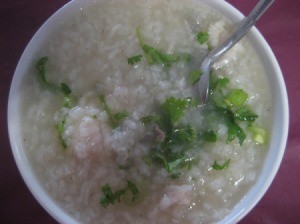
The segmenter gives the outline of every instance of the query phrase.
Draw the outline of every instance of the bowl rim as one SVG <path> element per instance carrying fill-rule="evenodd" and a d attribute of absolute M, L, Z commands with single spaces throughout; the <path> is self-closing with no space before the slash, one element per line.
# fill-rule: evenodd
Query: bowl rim
<path fill-rule="evenodd" d="M 18 118 L 18 89 L 21 84 L 23 75 L 22 71 L 29 66 L 29 62 L 33 52 L 38 49 L 41 41 L 51 34 L 61 19 L 69 17 L 73 12 L 90 3 L 90 1 L 82 0 L 73 0 L 63 6 L 50 16 L 34 35 L 26 47 L 16 67 L 10 88 L 8 101 L 7 118 L 7 123 L 10 143 L 14 159 L 24 182 L 40 205 L 59 223 L 77 224 L 80 223 L 60 208 L 56 202 L 50 197 L 39 183 L 29 164 L 29 162 L 22 148 L 22 141 L 19 130 L 20 124 L 16 118 Z M 248 39 L 260 54 L 259 55 L 265 68 L 265 63 L 268 63 L 275 78 L 270 80 L 272 85 L 277 88 L 272 90 L 274 95 L 274 100 L 277 99 L 274 103 L 275 112 L 273 116 L 282 118 L 273 126 L 272 139 L 276 138 L 276 142 L 272 141 L 266 158 L 267 162 L 265 163 L 257 181 L 246 195 L 220 223 L 236 223 L 249 213 L 264 195 L 274 179 L 279 168 L 283 157 L 287 141 L 289 122 L 289 110 L 287 93 L 282 73 L 276 58 L 267 42 L 257 28 L 253 27 L 247 35 Z M 212 0 L 202 0 L 202 2 L 214 8 L 223 14 L 230 21 L 234 23 L 240 21 L 244 18 L 243 14 L 226 1 Z M 277 152 L 272 157 L 271 153 L 276 149 Z M 273 145 L 277 147 L 271 151 Z"/>

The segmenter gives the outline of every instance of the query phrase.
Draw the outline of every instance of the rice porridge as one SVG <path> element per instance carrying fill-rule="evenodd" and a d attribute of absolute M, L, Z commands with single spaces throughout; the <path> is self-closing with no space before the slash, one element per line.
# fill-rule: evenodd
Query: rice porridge
<path fill-rule="evenodd" d="M 270 130 L 271 97 L 264 69 L 249 42 L 245 38 L 213 65 L 209 101 L 205 108 L 198 103 L 197 81 L 201 75 L 200 66 L 207 53 L 221 42 L 232 32 L 230 24 L 221 14 L 196 0 L 100 0 L 91 2 L 70 19 L 57 24 L 57 30 L 44 44 L 32 64 L 32 69 L 26 76 L 22 99 L 22 131 L 26 152 L 33 170 L 44 189 L 59 205 L 66 212 L 82 223 L 213 223 L 222 220 L 244 196 L 258 178 L 268 146 L 268 137 Z"/>

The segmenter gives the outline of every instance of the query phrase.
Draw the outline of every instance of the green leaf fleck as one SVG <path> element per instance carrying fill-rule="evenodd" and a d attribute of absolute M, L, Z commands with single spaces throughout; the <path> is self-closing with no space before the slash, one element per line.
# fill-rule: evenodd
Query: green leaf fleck
<path fill-rule="evenodd" d="M 214 131 L 212 130 L 204 132 L 202 136 L 205 141 L 210 142 L 216 142 L 217 138 L 217 137 Z"/>
<path fill-rule="evenodd" d="M 61 83 L 61 89 L 62 93 L 66 96 L 70 95 L 71 91 L 72 92 L 68 85 L 65 83 Z"/>
<path fill-rule="evenodd" d="M 232 106 L 240 107 L 244 105 L 248 98 L 248 95 L 244 90 L 240 89 L 234 89 L 225 97 L 224 101 L 230 106 L 234 105 Z"/>
<path fill-rule="evenodd" d="M 72 108 L 75 104 L 77 100 L 76 97 L 75 97 L 71 95 L 67 95 L 69 96 L 65 96 L 63 100 L 62 106 L 68 108 Z"/>
<path fill-rule="evenodd" d="M 125 118 L 129 116 L 128 112 L 124 110 L 118 112 L 114 114 L 112 112 L 110 108 L 107 103 L 105 98 L 104 95 L 100 95 L 99 97 L 100 101 L 102 104 L 104 108 L 104 110 L 107 114 L 109 118 L 110 123 L 113 129 L 117 128 L 120 122 Z"/>
<path fill-rule="evenodd" d="M 230 163 L 231 160 L 229 158 L 224 164 L 220 165 L 216 162 L 218 161 L 214 161 L 214 164 L 212 166 L 213 169 L 218 170 L 223 170 L 229 167 Z"/>
<path fill-rule="evenodd" d="M 165 103 L 162 107 L 164 112 L 169 115 L 171 123 L 173 124 L 177 122 L 183 115 L 185 110 L 186 109 L 188 104 L 186 100 L 177 98 L 171 97 L 167 99 Z"/>
<path fill-rule="evenodd" d="M 113 204 L 118 201 L 119 202 L 121 201 L 121 197 L 127 193 L 128 192 L 132 193 L 132 197 L 131 201 L 134 201 L 138 195 L 139 191 L 135 184 L 128 180 L 127 181 L 127 187 L 119 190 L 115 191 L 115 194 L 112 190 L 109 184 L 108 183 L 104 185 L 101 189 L 102 190 L 102 194 L 100 199 L 100 203 L 105 209 L 110 204 L 114 205 Z"/>
<path fill-rule="evenodd" d="M 159 64 L 164 65 L 168 67 L 172 65 L 172 63 L 178 62 L 180 60 L 184 62 L 187 62 L 191 60 L 191 55 L 185 53 L 176 55 L 174 54 L 168 54 L 149 45 L 144 43 L 144 40 L 141 34 L 140 27 L 137 27 L 136 30 L 136 34 L 139 41 L 141 47 L 145 54 L 148 64 L 152 65 L 153 64 Z"/>
<path fill-rule="evenodd" d="M 258 117 L 258 115 L 251 111 L 251 109 L 245 106 L 243 107 L 242 107 L 235 111 L 234 114 L 235 119 L 242 121 L 247 121 L 251 122 L 255 121 Z"/>
<path fill-rule="evenodd" d="M 129 116 L 129 113 L 127 111 L 123 110 L 121 111 L 120 111 L 114 114 L 113 117 L 114 121 L 118 123 L 124 119 L 125 118 Z"/>
<path fill-rule="evenodd" d="M 201 44 L 203 44 L 208 41 L 209 36 L 207 32 L 199 32 L 196 36 L 197 41 Z"/>
<path fill-rule="evenodd" d="M 114 193 L 113 193 L 111 188 L 109 184 L 108 183 L 106 184 L 101 188 L 102 190 L 102 195 L 100 199 L 100 201 L 101 205 L 105 208 L 110 204 L 114 204 L 116 199 Z"/>
<path fill-rule="evenodd" d="M 196 138 L 196 134 L 194 129 L 189 125 L 182 125 L 174 129 L 173 138 L 173 142 L 176 144 L 189 144 L 193 143 Z"/>
<path fill-rule="evenodd" d="M 43 57 L 39 59 L 36 65 L 37 70 L 38 70 L 40 81 L 43 85 L 49 85 L 49 84 L 46 78 L 46 68 L 48 60 L 48 57 Z"/>
<path fill-rule="evenodd" d="M 239 140 L 239 143 L 241 146 L 246 138 L 246 135 L 242 128 L 240 126 L 233 122 L 229 122 L 227 125 L 228 129 L 228 135 L 227 142 L 231 142 L 232 141 L 236 138 L 240 139 Z"/>
<path fill-rule="evenodd" d="M 199 80 L 202 73 L 200 70 L 194 70 L 190 72 L 187 79 L 187 83 L 190 85 L 193 85 Z"/>
<path fill-rule="evenodd" d="M 193 97 L 188 97 L 184 99 L 187 101 L 187 109 L 190 108 L 199 106 L 200 103 L 199 100 Z"/>
<path fill-rule="evenodd" d="M 67 147 L 67 145 L 65 139 L 63 138 L 63 134 L 65 130 L 65 127 L 67 115 L 65 115 L 61 121 L 60 120 L 60 124 L 59 122 L 56 127 L 60 142 L 63 148 L 66 149 Z"/>
<path fill-rule="evenodd" d="M 128 64 L 133 65 L 140 61 L 142 57 L 142 55 L 136 55 L 134 56 L 133 56 L 127 59 L 128 63 Z"/>
<path fill-rule="evenodd" d="M 251 126 L 247 128 L 252 132 L 253 135 L 252 138 L 256 143 L 260 144 L 264 144 L 267 140 L 268 136 L 266 131 L 262 128 L 255 125 L 251 125 Z"/>
<path fill-rule="evenodd" d="M 186 157 L 184 155 L 180 154 L 175 154 L 171 156 L 175 158 L 169 158 L 168 156 L 158 152 L 154 154 L 154 158 L 160 160 L 164 165 L 164 166 L 168 173 L 170 173 L 172 172 L 186 161 Z"/>
<path fill-rule="evenodd" d="M 157 115 L 150 115 L 140 118 L 140 121 L 145 125 L 152 124 L 150 123 L 158 122 L 159 118 L 159 116 Z"/>
<path fill-rule="evenodd" d="M 139 191 L 135 184 L 134 185 L 131 181 L 127 180 L 127 189 L 131 191 L 129 192 L 131 192 L 133 196 L 132 197 L 132 201 L 134 201 L 139 192 Z"/>

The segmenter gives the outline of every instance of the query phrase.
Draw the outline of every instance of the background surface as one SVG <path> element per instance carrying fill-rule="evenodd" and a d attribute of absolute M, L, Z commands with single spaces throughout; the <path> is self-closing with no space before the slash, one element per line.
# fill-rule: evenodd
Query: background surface
<path fill-rule="evenodd" d="M 268 224 L 287 223 L 291 224 L 300 222 L 300 196 L 299 192 L 300 180 L 300 102 L 299 98 L 300 92 L 300 0 L 277 0 L 263 17 L 258 21 L 257 26 L 272 48 L 278 60 L 282 70 L 288 91 L 290 110 L 290 127 L 288 143 L 282 164 L 276 177 L 269 190 L 259 203 L 240 223 L 245 224 L 263 223 Z M 33 197 L 25 185 L 18 171 L 12 155 L 8 139 L 6 114 L 9 89 L 16 65 L 23 51 L 30 39 L 47 18 L 68 1 L 64 0 L 0 0 L 0 147 L 0 223 L 10 224 L 19 223 L 25 224 L 46 223 L 56 224 L 57 222 L 46 213 Z M 247 15 L 257 1 L 245 0 L 229 0 L 234 6 Z"/>

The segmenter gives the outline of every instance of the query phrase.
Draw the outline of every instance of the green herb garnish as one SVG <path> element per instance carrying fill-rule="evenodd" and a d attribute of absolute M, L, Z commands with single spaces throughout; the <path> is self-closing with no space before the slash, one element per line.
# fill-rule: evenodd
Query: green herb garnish
<path fill-rule="evenodd" d="M 60 87 L 48 81 L 46 77 L 46 69 L 48 61 L 48 57 L 46 57 L 46 56 L 39 59 L 36 65 L 37 71 L 38 69 L 39 78 L 40 82 L 42 85 L 52 89 L 57 90 L 64 94 L 66 96 L 67 96 L 71 93 L 71 89 L 69 87 L 66 83 L 61 83 Z"/>
<path fill-rule="evenodd" d="M 190 85 L 193 85 L 199 80 L 202 73 L 200 70 L 194 70 L 190 72 L 187 79 L 187 83 Z"/>
<path fill-rule="evenodd" d="M 240 89 L 234 89 L 225 97 L 224 101 L 230 106 L 234 106 L 239 107 L 243 106 L 246 102 L 248 98 L 248 95 L 244 90 Z"/>
<path fill-rule="evenodd" d="M 238 139 L 240 145 L 242 145 L 246 138 L 246 133 L 240 125 L 241 122 L 248 122 L 248 125 L 252 124 L 258 117 L 247 105 L 248 95 L 244 90 L 240 89 L 230 89 L 226 86 L 229 82 L 229 78 L 220 77 L 216 78 L 213 76 L 211 76 L 211 80 L 210 99 L 209 103 L 211 112 L 216 114 L 216 119 L 224 122 L 227 127 L 228 131 L 227 141 L 228 143 L 232 141 L 236 138 Z"/>
<path fill-rule="evenodd" d="M 181 125 L 179 126 L 174 128 L 173 131 L 172 139 L 170 140 L 172 143 L 173 144 L 192 144 L 196 138 L 196 134 L 194 129 L 189 125 Z"/>
<path fill-rule="evenodd" d="M 248 128 L 252 133 L 253 134 L 252 138 L 256 143 L 260 144 L 264 144 L 267 140 L 267 133 L 263 128 L 253 125 L 252 125 L 249 127 Z"/>
<path fill-rule="evenodd" d="M 114 114 L 113 113 L 113 117 L 112 115 L 114 121 L 117 123 L 118 123 L 124 119 L 125 118 L 129 116 L 129 113 L 127 111 L 123 110 L 118 112 Z"/>
<path fill-rule="evenodd" d="M 43 57 L 39 59 L 36 65 L 36 67 L 38 71 L 40 83 L 45 86 L 52 87 L 50 88 L 54 87 L 53 84 L 52 84 L 47 81 L 46 74 L 46 68 L 48 60 L 48 57 Z"/>
<path fill-rule="evenodd" d="M 186 167 L 190 168 L 191 164 L 192 158 L 186 154 L 186 151 L 190 149 L 194 143 L 196 139 L 196 132 L 192 126 L 180 123 L 180 119 L 183 117 L 185 110 L 186 110 L 199 104 L 197 102 L 194 98 L 187 98 L 183 99 L 171 97 L 166 99 L 165 103 L 160 107 L 160 113 L 155 116 L 147 116 L 142 119 L 142 122 L 151 123 L 157 123 L 160 129 L 164 132 L 165 136 L 163 142 L 158 143 L 155 147 L 151 152 L 149 156 L 151 162 L 156 162 L 163 165 L 163 166 L 171 176 L 175 173 L 180 176 L 178 169 Z"/>
<path fill-rule="evenodd" d="M 203 141 L 204 140 L 208 142 L 216 142 L 217 138 L 217 136 L 214 131 L 210 130 L 211 131 L 207 131 L 202 134 Z"/>
<path fill-rule="evenodd" d="M 120 111 L 116 113 L 112 113 L 111 109 L 110 108 L 107 103 L 105 98 L 104 95 L 100 95 L 99 98 L 101 103 L 103 104 L 104 110 L 107 114 L 109 118 L 110 123 L 113 129 L 117 128 L 120 122 L 125 118 L 129 116 L 128 112 L 124 110 Z"/>
<path fill-rule="evenodd" d="M 136 34 L 142 49 L 143 50 L 148 63 L 148 64 L 152 65 L 153 64 L 160 64 L 164 65 L 168 67 L 172 65 L 172 63 L 178 62 L 180 60 L 186 62 L 191 60 L 191 56 L 188 54 L 174 55 L 176 54 L 168 54 L 161 51 L 147 44 L 145 44 L 144 40 L 141 34 L 140 27 L 137 27 L 136 30 Z"/>
<path fill-rule="evenodd" d="M 159 120 L 159 116 L 151 115 L 150 115 L 140 118 L 140 121 L 145 125 L 147 125 L 158 121 Z"/>
<path fill-rule="evenodd" d="M 128 63 L 128 64 L 133 65 L 141 60 L 142 56 L 143 55 L 136 55 L 134 56 L 133 56 L 127 59 Z"/>
<path fill-rule="evenodd" d="M 253 122 L 254 121 L 258 118 L 258 115 L 251 111 L 251 109 L 245 106 L 244 107 L 238 108 L 234 113 L 234 117 L 236 120 L 245 121 Z"/>
<path fill-rule="evenodd" d="M 203 44 L 208 41 L 208 38 L 209 36 L 207 32 L 199 32 L 196 36 L 196 40 L 201 44 Z"/>
<path fill-rule="evenodd" d="M 56 127 L 60 142 L 63 148 L 66 149 L 67 147 L 67 145 L 65 139 L 63 138 L 63 134 L 65 130 L 65 127 L 67 115 L 65 115 L 59 124 L 58 123 Z"/>
<path fill-rule="evenodd" d="M 60 88 L 64 95 L 66 96 L 70 95 L 72 91 L 71 90 L 69 86 L 65 83 L 61 83 L 61 84 Z"/>
<path fill-rule="evenodd" d="M 119 202 L 121 201 L 121 197 L 128 193 L 128 192 L 131 193 L 131 201 L 134 201 L 138 195 L 139 191 L 135 184 L 134 185 L 131 181 L 127 180 L 127 187 L 123 189 L 113 192 L 109 184 L 108 183 L 104 185 L 101 189 L 102 190 L 102 194 L 100 200 L 100 204 L 105 208 L 107 208 L 108 205 L 113 204 L 118 201 Z"/>
<path fill-rule="evenodd" d="M 214 164 L 212 166 L 213 169 L 218 170 L 223 170 L 229 167 L 230 163 L 230 159 L 229 158 L 226 162 L 221 165 L 218 164 L 217 161 L 214 161 Z"/>
<path fill-rule="evenodd" d="M 164 106 L 163 104 L 162 108 L 164 112 L 168 117 L 171 123 L 173 124 L 177 122 L 183 115 L 186 108 L 187 108 L 188 104 L 187 100 L 183 99 L 176 99 L 173 97 L 171 97 L 166 100 Z"/>
<path fill-rule="evenodd" d="M 153 160 L 160 161 L 164 166 L 168 173 L 172 173 L 175 169 L 182 165 L 184 166 L 186 165 L 185 162 L 187 158 L 182 154 L 178 153 L 172 153 L 156 152 L 152 152 L 152 156 L 151 154 Z"/>
<path fill-rule="evenodd" d="M 185 98 L 185 99 L 187 103 L 187 109 L 194 107 L 200 106 L 199 105 L 199 100 L 193 97 L 189 97 Z"/>
<path fill-rule="evenodd" d="M 210 89 L 211 93 L 213 93 L 218 89 L 222 89 L 226 88 L 228 83 L 229 83 L 229 79 L 225 77 L 219 77 L 215 78 L 212 72 L 210 75 Z"/>
<path fill-rule="evenodd" d="M 67 108 L 71 108 L 74 107 L 74 106 L 77 101 L 76 97 L 75 97 L 71 95 L 67 95 L 69 96 L 65 96 L 63 100 L 62 106 Z"/>
<path fill-rule="evenodd" d="M 227 142 L 230 142 L 236 138 L 240 139 L 239 140 L 239 143 L 241 146 L 246 138 L 246 135 L 243 129 L 237 124 L 233 122 L 229 122 L 228 124 L 227 122 L 228 132 Z"/>

